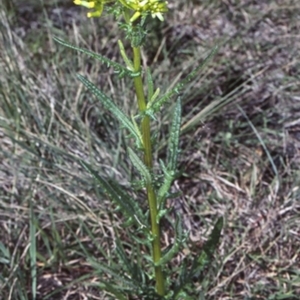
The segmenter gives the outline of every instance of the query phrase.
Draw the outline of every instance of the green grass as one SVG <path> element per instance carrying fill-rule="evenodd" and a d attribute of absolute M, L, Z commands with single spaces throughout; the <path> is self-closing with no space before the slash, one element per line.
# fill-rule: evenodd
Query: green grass
<path fill-rule="evenodd" d="M 284 6 L 272 2 L 268 4 L 249 4 L 246 0 L 230 6 L 218 1 L 190 2 L 179 1 L 173 5 L 166 23 L 158 24 L 153 35 L 153 46 L 144 48 L 144 56 L 149 64 L 155 63 L 154 79 L 163 89 L 177 82 L 196 62 L 201 62 L 207 53 L 218 43 L 219 52 L 183 95 L 183 120 L 181 144 L 181 163 L 182 175 L 174 182 L 174 191 L 182 191 L 182 195 L 167 204 L 182 215 L 184 230 L 190 230 L 189 239 L 183 252 L 170 263 L 170 268 L 180 268 L 182 260 L 189 252 L 199 253 L 218 215 L 226 216 L 226 224 L 215 262 L 201 282 L 195 282 L 193 293 L 195 299 L 298 299 L 300 294 L 299 263 L 300 240 L 299 205 L 299 79 L 299 3 L 289 0 Z M 76 162 L 76 158 L 82 158 L 92 163 L 96 169 L 127 186 L 124 174 L 132 174 L 124 149 L 125 142 L 115 121 L 76 80 L 76 73 L 84 74 L 122 105 L 127 112 L 132 112 L 131 87 L 126 80 L 117 81 L 111 71 L 102 66 L 93 64 L 88 58 L 55 44 L 52 39 L 54 35 L 121 61 L 118 55 L 116 27 L 112 22 L 103 19 L 87 21 L 83 12 L 79 8 L 61 1 L 48 1 L 45 7 L 40 1 L 21 2 L 15 0 L 7 13 L 0 4 L 0 204 L 0 299 L 31 299 L 36 292 L 39 299 L 111 299 L 101 291 L 103 277 L 112 276 L 99 267 L 98 261 L 111 261 L 111 266 L 122 269 L 118 264 L 119 259 L 113 250 L 117 241 L 116 231 L 121 236 L 127 253 L 140 257 L 144 249 L 136 249 L 130 242 L 121 215 L 112 213 L 116 207 L 101 193 L 87 172 Z M 171 102 L 160 115 L 157 125 L 167 129 L 173 108 Z M 166 222 L 162 239 L 166 248 L 173 241 Z M 161 132 L 162 141 L 155 156 L 164 157 L 164 132 Z"/>

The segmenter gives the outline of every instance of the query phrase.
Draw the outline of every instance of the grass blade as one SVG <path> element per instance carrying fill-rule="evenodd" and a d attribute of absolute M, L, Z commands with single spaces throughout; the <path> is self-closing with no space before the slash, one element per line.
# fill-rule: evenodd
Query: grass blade
<path fill-rule="evenodd" d="M 29 220 L 30 224 L 29 223 L 30 230 L 29 234 L 30 242 L 29 255 L 30 253 L 30 268 L 31 278 L 32 282 L 31 283 L 32 299 L 35 300 L 36 299 L 37 283 L 37 271 L 36 267 L 37 255 L 36 250 L 37 252 L 36 243 L 36 236 L 35 238 L 36 232 L 36 227 L 34 214 L 33 207 L 32 199 L 30 199 L 29 202 L 29 210 L 30 216 Z"/>

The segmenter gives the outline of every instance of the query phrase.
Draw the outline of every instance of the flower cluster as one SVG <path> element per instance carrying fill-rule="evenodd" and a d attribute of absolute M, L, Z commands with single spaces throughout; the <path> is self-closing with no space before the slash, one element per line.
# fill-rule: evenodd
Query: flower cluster
<path fill-rule="evenodd" d="M 95 17 L 100 17 L 103 11 L 104 5 L 105 0 L 96 1 L 92 1 L 86 0 L 88 1 L 78 0 L 74 0 L 74 4 L 83 6 L 87 8 L 92 8 L 95 10 L 87 13 L 88 18 Z"/>
<path fill-rule="evenodd" d="M 134 14 L 131 18 L 130 21 L 132 22 L 139 18 L 140 17 L 142 13 L 149 13 L 151 14 L 153 18 L 158 17 L 162 22 L 163 20 L 162 12 L 163 13 L 167 12 L 167 4 L 169 4 L 165 1 L 155 0 L 119 0 L 123 6 L 124 6 L 136 12 Z"/>
<path fill-rule="evenodd" d="M 167 12 L 168 8 L 167 7 L 167 1 L 161 0 L 85 0 L 87 1 L 81 0 L 74 0 L 74 4 L 83 6 L 94 10 L 86 15 L 89 17 L 98 17 L 102 14 L 105 3 L 119 2 L 122 6 L 134 11 L 134 15 L 130 18 L 130 22 L 137 20 L 141 15 L 147 13 L 151 14 L 154 19 L 156 17 L 163 21 L 163 13 Z"/>

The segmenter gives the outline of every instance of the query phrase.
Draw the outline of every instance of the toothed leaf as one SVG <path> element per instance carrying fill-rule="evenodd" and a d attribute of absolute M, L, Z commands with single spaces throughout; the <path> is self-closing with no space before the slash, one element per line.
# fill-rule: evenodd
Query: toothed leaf
<path fill-rule="evenodd" d="M 148 89 L 147 102 L 149 103 L 152 98 L 152 97 L 154 93 L 154 86 L 153 79 L 151 73 L 150 68 L 147 68 L 147 81 Z"/>
<path fill-rule="evenodd" d="M 111 67 L 114 69 L 115 73 L 119 75 L 120 78 L 127 76 L 132 78 L 133 77 L 137 76 L 137 74 L 134 72 L 128 69 L 122 65 L 107 58 L 101 55 L 87 49 L 81 48 L 71 44 L 56 37 L 54 37 L 54 40 L 62 45 L 63 45 L 71 49 L 73 49 L 88 55 L 103 63 L 107 65 L 107 67 Z M 138 75 L 140 75 L 140 71 L 139 73 Z"/>
<path fill-rule="evenodd" d="M 131 148 L 128 148 L 128 152 L 130 159 L 131 160 L 133 164 L 139 172 L 141 176 L 145 179 L 146 184 L 150 184 L 151 182 L 151 175 L 147 167 L 146 166 L 139 157 L 135 153 Z"/>
<path fill-rule="evenodd" d="M 215 54 L 217 51 L 218 47 L 216 45 L 210 53 L 199 66 L 195 69 L 185 78 L 181 81 L 172 89 L 154 103 L 152 107 L 153 111 L 155 112 L 159 111 L 163 104 L 168 100 L 175 94 L 179 94 L 187 84 L 193 80 L 197 75 L 200 70 L 201 69 L 206 65 Z"/>
<path fill-rule="evenodd" d="M 125 191 L 119 192 L 123 189 L 115 183 L 114 184 L 110 183 L 96 172 L 85 162 L 81 161 L 82 166 L 92 175 L 103 190 L 104 193 L 121 208 L 123 213 L 127 215 L 127 217 L 131 218 L 136 224 L 143 227 L 148 226 L 144 222 L 144 217 L 141 213 L 137 207 L 135 203 Z"/>
<path fill-rule="evenodd" d="M 161 266 L 166 264 L 170 261 L 171 261 L 174 256 L 178 253 L 179 249 L 183 242 L 183 236 L 181 220 L 179 216 L 177 216 L 175 226 L 175 230 L 176 234 L 175 241 L 171 248 L 169 249 L 167 253 L 163 254 L 162 258 L 160 259 L 158 263 L 154 264 L 157 266 Z"/>
<path fill-rule="evenodd" d="M 81 75 L 78 74 L 77 76 L 82 83 L 99 99 L 106 109 L 110 111 L 121 123 L 125 128 L 129 130 L 129 131 L 135 139 L 136 143 L 140 148 L 142 144 L 143 143 L 141 139 L 140 133 L 136 131 L 136 129 L 134 125 L 130 120 L 118 106 L 116 106 L 114 102 L 100 90 L 91 82 L 87 79 Z"/>
<path fill-rule="evenodd" d="M 171 125 L 169 142 L 168 149 L 168 169 L 171 170 L 176 171 L 177 165 L 178 156 L 179 148 L 180 127 L 181 123 L 181 101 L 180 97 L 178 97 L 174 111 L 173 116 L 172 125 Z"/>

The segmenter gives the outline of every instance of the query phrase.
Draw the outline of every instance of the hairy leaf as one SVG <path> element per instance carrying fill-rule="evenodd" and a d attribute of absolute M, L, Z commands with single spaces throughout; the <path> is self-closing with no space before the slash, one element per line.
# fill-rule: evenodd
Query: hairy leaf
<path fill-rule="evenodd" d="M 201 69 L 206 65 L 215 54 L 218 48 L 219 47 L 215 46 L 210 53 L 199 66 L 195 69 L 185 78 L 181 81 L 172 89 L 163 96 L 156 101 L 152 106 L 152 109 L 154 113 L 160 110 L 160 109 L 165 102 L 170 99 L 170 97 L 174 95 L 175 94 L 179 94 L 187 84 L 193 80 Z"/>
<path fill-rule="evenodd" d="M 151 175 L 147 167 L 146 166 L 138 156 L 132 149 L 128 147 L 128 152 L 130 159 L 131 160 L 133 164 L 139 172 L 141 176 L 145 179 L 146 185 L 151 183 Z"/>
<path fill-rule="evenodd" d="M 129 131 L 135 139 L 138 147 L 142 148 L 143 143 L 140 132 L 138 132 L 135 126 L 119 107 L 108 97 L 92 83 L 87 79 L 81 75 L 78 74 L 77 76 L 82 83 L 99 99 L 106 109 L 110 111 L 121 123 L 125 128 L 129 130 Z"/>
<path fill-rule="evenodd" d="M 105 194 L 121 208 L 123 213 L 133 220 L 138 226 L 143 228 L 147 228 L 147 224 L 144 223 L 145 219 L 143 215 L 139 209 L 138 209 L 136 204 L 133 200 L 116 182 L 114 183 L 109 182 L 92 169 L 87 163 L 82 161 L 80 162 L 87 171 L 92 175 L 103 190 Z"/>
<path fill-rule="evenodd" d="M 169 171 L 165 166 L 161 160 L 160 163 L 162 170 L 164 174 L 163 184 L 160 187 L 157 194 L 158 204 L 160 205 L 160 209 L 164 209 L 164 204 L 165 200 L 170 188 L 175 176 L 175 172 L 173 170 Z"/>
<path fill-rule="evenodd" d="M 178 216 L 177 215 L 175 226 L 176 235 L 174 244 L 172 246 L 168 251 L 168 252 L 164 254 L 157 264 L 154 265 L 159 266 L 160 266 L 164 265 L 170 261 L 178 252 L 183 242 L 183 234 L 182 229 L 181 218 Z"/>
<path fill-rule="evenodd" d="M 153 79 L 152 77 L 150 68 L 147 68 L 147 83 L 148 89 L 147 102 L 148 104 L 151 100 L 154 93 L 154 88 Z"/>
<path fill-rule="evenodd" d="M 173 115 L 172 125 L 171 125 L 169 142 L 168 149 L 168 169 L 171 170 L 176 171 L 179 149 L 180 126 L 181 124 L 181 101 L 180 97 L 178 97 Z"/>
<path fill-rule="evenodd" d="M 186 285 L 190 284 L 195 277 L 197 277 L 200 283 L 205 275 L 203 272 L 204 268 L 211 264 L 213 258 L 213 254 L 216 250 L 220 239 L 221 233 L 223 226 L 223 217 L 219 217 L 212 231 L 208 240 L 203 247 L 203 249 L 198 256 L 194 257 L 192 265 L 188 272 L 184 263 L 179 280 L 179 283 L 174 292 L 175 296 L 179 294 L 183 290 Z"/>
<path fill-rule="evenodd" d="M 214 252 L 215 252 L 219 243 L 219 242 L 224 221 L 223 222 L 223 217 L 219 217 L 213 229 L 207 242 L 204 244 L 203 249 L 207 255 L 209 260 L 211 260 Z"/>
<path fill-rule="evenodd" d="M 116 242 L 116 253 L 122 263 L 122 266 L 130 276 L 133 281 L 135 281 L 137 286 L 142 286 L 142 285 L 145 281 L 145 274 L 143 274 L 143 271 L 140 265 L 137 265 L 137 263 L 135 263 L 133 259 L 129 260 L 121 242 L 118 236 L 117 235 Z M 133 253 L 129 254 L 132 258 L 133 254 Z"/>
<path fill-rule="evenodd" d="M 90 50 L 78 47 L 71 44 L 56 37 L 54 37 L 54 40 L 62 45 L 66 46 L 67 47 L 78 51 L 86 54 L 107 65 L 107 67 L 111 67 L 114 69 L 115 73 L 119 75 L 120 78 L 127 76 L 132 78 L 140 75 L 140 72 L 134 72 L 131 70 L 118 63 L 111 60 L 103 56 L 91 51 Z"/>

